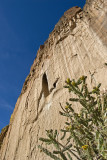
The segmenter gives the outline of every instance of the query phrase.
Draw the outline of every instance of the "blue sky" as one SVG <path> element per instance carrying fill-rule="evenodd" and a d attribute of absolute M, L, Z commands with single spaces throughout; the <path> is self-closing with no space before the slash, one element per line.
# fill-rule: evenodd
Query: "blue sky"
<path fill-rule="evenodd" d="M 66 10 L 74 6 L 78 6 L 83 7 L 85 3 L 86 0 L 0 0 L 0 130 L 9 123 L 9 120 L 15 106 L 15 104 L 21 92 L 22 87 L 25 80 L 28 74 L 29 74 L 30 68 L 36 55 L 36 53 L 40 45 L 44 43 L 44 41 L 48 38 L 49 34 L 53 29 L 55 25 L 61 17 Z"/>

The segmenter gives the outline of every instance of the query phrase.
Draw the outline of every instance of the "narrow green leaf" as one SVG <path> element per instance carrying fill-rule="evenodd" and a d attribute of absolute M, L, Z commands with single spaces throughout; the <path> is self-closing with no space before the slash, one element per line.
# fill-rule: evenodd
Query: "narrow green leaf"
<path fill-rule="evenodd" d="M 73 101 L 78 102 L 80 100 L 77 98 L 70 98 L 69 101 Z"/>
<path fill-rule="evenodd" d="M 51 142 L 51 140 L 49 139 L 43 138 L 39 138 L 40 141 L 45 142 Z"/>
<path fill-rule="evenodd" d="M 57 130 L 55 130 L 54 135 L 54 140 L 58 134 Z"/>
<path fill-rule="evenodd" d="M 69 145 L 64 147 L 65 148 L 61 151 L 64 152 L 68 150 L 72 147 L 72 144 Z"/>
<path fill-rule="evenodd" d="M 45 148 L 43 148 L 43 147 L 39 145 L 38 148 L 40 148 L 42 151 L 53 159 L 56 160 L 62 160 L 56 156 L 55 155 Z"/>
<path fill-rule="evenodd" d="M 67 153 L 69 160 L 73 160 L 70 154 L 69 153 L 68 151 Z"/>
<path fill-rule="evenodd" d="M 54 154 L 60 154 L 60 151 L 53 151 Z"/>
<path fill-rule="evenodd" d="M 66 135 L 66 131 L 62 132 L 64 133 L 60 140 L 63 140 L 64 139 Z"/>
<path fill-rule="evenodd" d="M 64 159 L 62 160 L 67 160 L 66 155 L 65 157 L 64 153 L 60 152 L 60 156 Z"/>

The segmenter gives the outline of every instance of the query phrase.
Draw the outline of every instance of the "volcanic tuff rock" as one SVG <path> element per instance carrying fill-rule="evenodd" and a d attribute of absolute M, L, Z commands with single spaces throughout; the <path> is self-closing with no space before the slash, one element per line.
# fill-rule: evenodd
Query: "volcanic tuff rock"
<path fill-rule="evenodd" d="M 63 88 L 65 81 L 68 77 L 71 78 L 77 78 L 83 75 L 88 75 L 88 84 L 90 88 L 94 85 L 97 85 L 100 81 L 102 84 L 102 89 L 107 89 L 107 83 L 106 81 L 107 77 L 107 0 L 87 0 L 86 4 L 83 11 L 78 7 L 74 7 L 66 11 L 53 30 L 48 39 L 43 45 L 41 45 L 38 51 L 37 56 L 32 66 L 29 74 L 25 81 L 21 94 L 17 101 L 14 111 L 11 117 L 9 127 L 6 135 L 3 142 L 0 152 L 0 160 L 49 160 L 50 158 L 45 156 L 44 154 L 39 151 L 37 146 L 39 143 L 38 138 L 42 136 L 43 138 L 45 135 L 45 129 L 55 128 L 59 129 L 63 126 L 64 120 L 59 114 L 60 107 L 59 102 L 64 106 L 69 97 L 67 90 Z M 79 107 L 76 104 L 75 109 L 78 113 Z"/>

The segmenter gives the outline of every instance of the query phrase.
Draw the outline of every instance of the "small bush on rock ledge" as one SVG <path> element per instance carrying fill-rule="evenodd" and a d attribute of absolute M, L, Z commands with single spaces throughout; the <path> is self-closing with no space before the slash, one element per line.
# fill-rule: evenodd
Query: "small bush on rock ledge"
<path fill-rule="evenodd" d="M 62 110 L 60 113 L 62 116 L 67 117 L 68 121 L 66 122 L 65 123 L 65 128 L 60 130 L 63 134 L 63 135 L 59 141 L 58 139 L 59 135 L 60 135 L 57 130 L 53 131 L 52 129 L 50 130 L 46 130 L 46 132 L 47 138 L 40 138 L 39 140 L 46 144 L 46 146 L 44 149 L 43 144 L 38 146 L 40 149 L 42 151 L 53 159 L 56 160 L 72 160 L 74 156 L 77 160 L 106 160 L 107 158 L 107 93 L 101 93 L 100 88 L 101 84 L 97 85 L 99 86 L 94 87 L 92 91 L 89 91 L 86 82 L 87 77 L 85 76 L 80 77 L 77 81 L 68 79 L 67 78 L 65 88 L 68 88 L 69 92 L 75 93 L 74 94 L 76 98 L 70 98 L 68 103 L 67 101 L 65 108 L 61 106 Z M 76 113 L 72 107 L 71 101 L 72 103 L 76 102 L 81 104 L 82 105 L 81 109 L 79 113 Z M 54 147 L 53 151 L 49 151 L 49 149 L 47 149 L 47 145 L 53 145 Z M 66 143 L 65 145 L 62 141 L 65 139 Z"/>

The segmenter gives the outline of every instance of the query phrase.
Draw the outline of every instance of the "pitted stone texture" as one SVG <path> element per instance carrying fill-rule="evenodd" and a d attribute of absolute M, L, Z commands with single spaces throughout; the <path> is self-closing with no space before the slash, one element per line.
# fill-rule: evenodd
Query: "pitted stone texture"
<path fill-rule="evenodd" d="M 50 158 L 46 156 L 38 150 L 39 137 L 45 137 L 45 129 L 61 129 L 64 125 L 65 119 L 59 115 L 60 103 L 64 106 L 66 101 L 68 100 L 71 95 L 69 95 L 67 90 L 63 88 L 66 78 L 78 78 L 82 75 L 88 75 L 88 84 L 90 88 L 96 85 L 100 82 L 102 83 L 102 89 L 107 89 L 107 83 L 107 46 L 106 42 L 107 38 L 106 34 L 107 30 L 105 19 L 106 15 L 106 0 L 102 2 L 103 8 L 98 8 L 94 7 L 96 3 L 100 4 L 101 0 L 92 0 L 87 2 L 86 6 L 82 12 L 80 8 L 75 8 L 68 10 L 60 20 L 53 31 L 49 36 L 49 39 L 42 45 L 40 47 L 37 54 L 37 58 L 35 59 L 28 76 L 24 84 L 21 95 L 19 97 L 13 113 L 9 128 L 0 152 L 0 160 L 50 160 Z M 46 98 L 44 95 L 43 83 L 49 83 L 48 84 L 49 95 Z M 99 22 L 97 27 L 97 20 L 94 24 L 90 22 L 90 18 L 92 21 L 96 18 L 93 16 L 96 16 Z M 75 103 L 74 107 L 77 112 L 79 111 L 79 106 Z M 44 82 L 43 79 L 45 73 L 48 79 Z M 99 17 L 97 13 L 100 13 L 101 17 Z M 101 33 L 97 31 L 101 28 Z M 104 26 L 102 26 L 103 20 L 104 22 Z M 73 17 L 71 14 L 73 10 Z M 56 28 L 59 26 L 58 31 Z"/>

